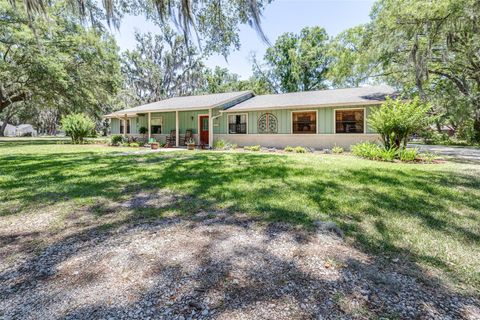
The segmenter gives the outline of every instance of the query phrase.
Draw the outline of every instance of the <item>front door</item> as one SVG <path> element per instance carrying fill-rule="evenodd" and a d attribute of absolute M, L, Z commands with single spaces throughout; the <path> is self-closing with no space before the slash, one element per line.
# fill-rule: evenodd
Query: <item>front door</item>
<path fill-rule="evenodd" d="M 202 144 L 207 145 L 209 141 L 209 117 L 207 116 L 200 116 L 199 122 L 200 120 L 200 130 L 199 128 L 200 134 L 200 144 Z"/>

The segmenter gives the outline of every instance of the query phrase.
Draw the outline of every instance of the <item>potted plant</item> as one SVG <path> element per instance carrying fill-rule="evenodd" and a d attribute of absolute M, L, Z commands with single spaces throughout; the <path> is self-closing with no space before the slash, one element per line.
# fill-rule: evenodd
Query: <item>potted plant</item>
<path fill-rule="evenodd" d="M 194 150 L 195 148 L 195 140 L 193 138 L 190 138 L 185 142 L 187 146 L 188 151 L 189 150 Z"/>
<path fill-rule="evenodd" d="M 152 150 L 155 150 L 159 148 L 159 143 L 157 141 L 153 140 L 154 141 L 150 142 L 150 146 Z"/>
<path fill-rule="evenodd" d="M 139 128 L 139 133 L 143 135 L 143 139 L 144 141 L 146 140 L 145 136 L 148 132 L 148 129 L 145 127 L 143 126 Z"/>

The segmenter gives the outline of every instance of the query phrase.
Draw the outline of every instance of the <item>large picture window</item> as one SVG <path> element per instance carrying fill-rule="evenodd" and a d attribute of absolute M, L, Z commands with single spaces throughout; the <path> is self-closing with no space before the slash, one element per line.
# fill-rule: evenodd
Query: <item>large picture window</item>
<path fill-rule="evenodd" d="M 357 109 L 353 110 L 335 110 L 335 121 L 336 133 L 364 133 L 364 109 Z"/>
<path fill-rule="evenodd" d="M 150 122 L 151 126 L 151 134 L 161 134 L 162 132 L 163 118 L 151 118 Z"/>
<path fill-rule="evenodd" d="M 316 127 L 316 111 L 306 111 L 304 112 L 292 112 L 292 130 L 293 134 L 315 134 L 317 130 Z"/>
<path fill-rule="evenodd" d="M 229 134 L 246 134 L 247 132 L 247 115 L 245 114 L 236 114 L 232 115 L 228 115 L 228 129 Z"/>

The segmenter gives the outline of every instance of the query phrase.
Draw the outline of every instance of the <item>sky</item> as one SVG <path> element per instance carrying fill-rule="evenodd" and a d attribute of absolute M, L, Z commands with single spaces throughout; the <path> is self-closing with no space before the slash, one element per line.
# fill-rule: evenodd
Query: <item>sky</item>
<path fill-rule="evenodd" d="M 276 38 L 283 33 L 288 32 L 298 33 L 304 27 L 317 25 L 325 28 L 329 36 L 334 36 L 346 29 L 369 21 L 369 13 L 375 0 L 275 0 L 263 11 L 262 27 L 270 42 L 274 43 Z M 237 73 L 243 79 L 247 79 L 252 73 L 249 58 L 253 52 L 260 58 L 264 55 L 267 46 L 252 28 L 243 24 L 240 28 L 240 38 L 241 46 L 240 50 L 232 53 L 227 59 L 219 55 L 212 56 L 206 61 L 206 65 L 212 68 L 216 66 L 226 67 L 232 72 Z M 158 28 L 140 16 L 128 16 L 123 19 L 119 30 L 114 33 L 121 50 L 131 49 L 135 48 L 134 30 L 142 32 L 161 32 Z"/>

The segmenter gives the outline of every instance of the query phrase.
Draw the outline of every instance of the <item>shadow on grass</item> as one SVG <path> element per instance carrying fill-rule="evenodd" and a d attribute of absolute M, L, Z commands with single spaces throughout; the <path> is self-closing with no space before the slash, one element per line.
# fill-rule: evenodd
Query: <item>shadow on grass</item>
<path fill-rule="evenodd" d="M 478 276 L 461 274 L 441 257 L 421 253 L 397 244 L 405 231 L 388 222 L 392 219 L 404 219 L 417 233 L 419 226 L 441 237 L 450 237 L 470 246 L 479 246 L 479 231 L 464 224 L 467 218 L 452 212 L 452 207 L 457 205 L 474 212 L 480 211 L 480 178 L 458 172 L 416 169 L 403 169 L 367 166 L 343 166 L 341 170 L 330 170 L 313 161 L 300 165 L 294 157 L 263 154 L 193 153 L 178 153 L 123 156 L 86 154 L 11 155 L 2 157 L 0 170 L 8 178 L 0 181 L 0 200 L 7 205 L 0 209 L 0 215 L 6 216 L 20 212 L 26 212 L 60 203 L 89 199 L 94 202 L 94 212 L 99 219 L 114 212 L 97 201 L 124 203 L 144 192 L 167 190 L 174 195 L 174 200 L 162 207 L 130 207 L 130 216 L 124 220 L 75 235 L 55 245 L 90 237 L 88 232 L 101 233 L 100 242 L 112 236 L 111 230 L 133 227 L 146 219 L 156 220 L 172 212 L 186 220 L 201 211 L 225 210 L 230 213 L 246 213 L 264 223 L 285 222 L 312 230 L 313 222 L 318 219 L 335 221 L 361 249 L 381 255 L 402 255 L 406 257 L 415 274 L 423 273 L 414 263 L 426 263 L 447 272 L 451 278 L 460 283 L 470 282 L 474 287 L 480 285 Z M 258 287 L 241 288 L 228 294 L 240 296 L 248 290 L 260 290 L 259 296 L 266 295 L 258 282 Z M 206 254 L 203 270 L 215 264 Z M 299 281 L 309 283 L 319 281 L 304 275 Z M 471 217 L 470 225 L 480 223 L 478 215 Z M 86 314 L 92 310 L 79 310 L 77 315 Z M 84 245 L 80 241 L 72 256 Z M 214 289 L 216 283 L 203 285 Z M 442 289 L 447 297 L 454 294 Z M 32 279 L 39 276 L 35 273 L 31 273 Z M 262 270 L 251 270 L 253 275 Z M 365 270 L 370 266 L 366 265 L 360 269 Z M 296 293 L 300 302 L 303 297 Z M 219 278 L 225 277 L 221 271 Z M 375 260 L 374 265 L 382 263 Z M 279 262 L 286 265 L 291 262 Z"/>

